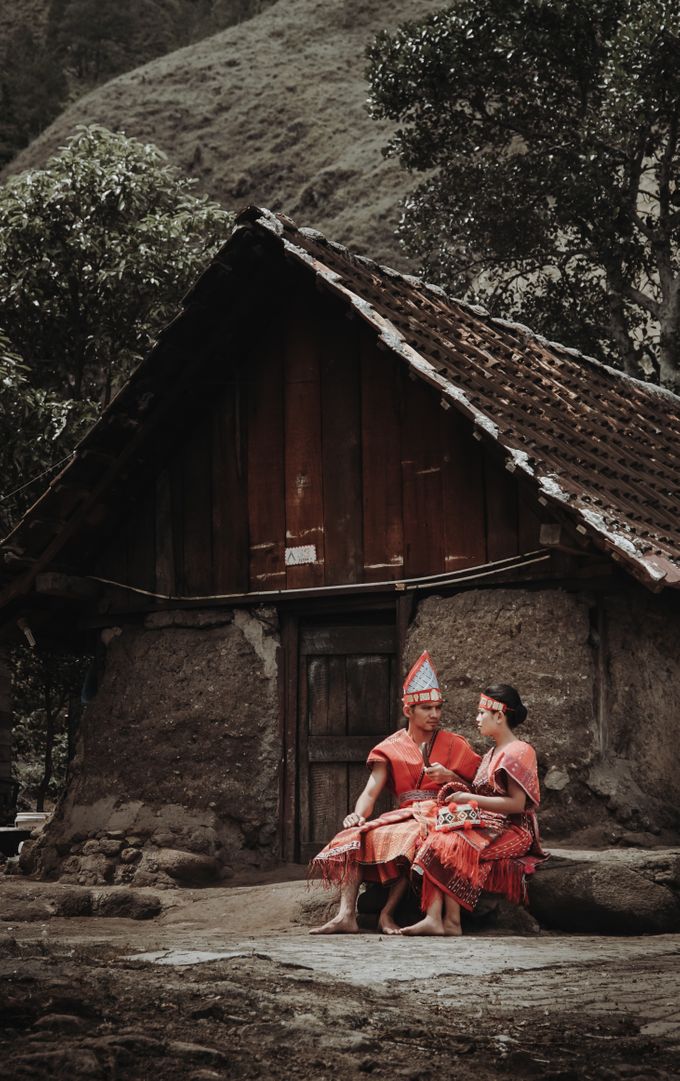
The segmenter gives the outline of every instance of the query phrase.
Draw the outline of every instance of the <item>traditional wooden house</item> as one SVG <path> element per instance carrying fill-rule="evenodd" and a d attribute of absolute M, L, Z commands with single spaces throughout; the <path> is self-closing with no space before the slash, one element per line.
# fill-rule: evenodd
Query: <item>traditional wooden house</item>
<path fill-rule="evenodd" d="M 680 399 L 447 296 L 438 289 L 363 259 L 280 215 L 249 207 L 171 324 L 51 485 L 2 545 L 2 641 L 11 642 L 22 619 L 38 640 L 96 650 L 98 690 L 86 711 L 67 795 L 27 866 L 82 882 L 184 880 L 276 856 L 303 861 L 336 829 L 362 784 L 368 747 L 399 723 L 400 675 L 418 651 L 430 648 L 447 694 L 447 722 L 473 739 L 477 691 L 492 679 L 517 683 L 531 710 L 525 736 L 537 745 L 547 798 L 543 824 L 553 835 L 594 828 L 600 838 L 674 828 L 680 788 L 670 730 L 680 710 L 680 522 Z"/>

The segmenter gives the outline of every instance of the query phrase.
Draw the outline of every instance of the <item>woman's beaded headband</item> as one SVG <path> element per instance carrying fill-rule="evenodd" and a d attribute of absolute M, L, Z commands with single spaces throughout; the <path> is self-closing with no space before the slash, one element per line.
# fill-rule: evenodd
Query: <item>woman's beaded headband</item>
<path fill-rule="evenodd" d="M 501 712 L 505 713 L 514 710 L 510 707 L 505 703 L 483 694 L 480 694 L 479 708 L 488 710 Z"/>

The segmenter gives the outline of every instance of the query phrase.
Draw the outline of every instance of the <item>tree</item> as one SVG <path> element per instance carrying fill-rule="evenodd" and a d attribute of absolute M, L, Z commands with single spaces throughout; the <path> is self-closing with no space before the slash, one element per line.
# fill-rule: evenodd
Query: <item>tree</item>
<path fill-rule="evenodd" d="M 40 477 L 72 451 L 78 439 L 95 418 L 95 410 L 89 403 L 70 400 L 31 385 L 27 368 L 13 350 L 6 336 L 0 330 L 0 476 L 3 480 L 0 495 L 0 536 L 4 537 L 25 508 L 48 482 Z"/>
<path fill-rule="evenodd" d="M 76 399 L 91 398 L 105 404 L 113 391 L 147 350 L 153 338 L 177 310 L 182 296 L 228 234 L 233 217 L 216 204 L 194 193 L 194 181 L 183 177 L 156 147 L 98 127 L 82 128 L 45 167 L 10 180 L 0 192 L 0 323 L 29 372 L 32 385 Z"/>
<path fill-rule="evenodd" d="M 400 230 L 405 249 L 421 261 L 422 270 L 456 293 L 463 293 L 638 376 L 653 377 L 677 389 L 680 376 L 680 10 L 668 0 L 460 0 L 454 7 L 379 36 L 368 52 L 373 114 L 401 124 L 386 152 L 397 155 L 405 168 L 427 174 L 406 203 Z"/>
<path fill-rule="evenodd" d="M 66 82 L 61 66 L 43 45 L 37 42 L 29 28 L 21 27 L 11 34 L 0 50 L 0 167 L 9 162 L 17 151 L 24 146 L 56 117 L 63 107 L 67 94 Z"/>

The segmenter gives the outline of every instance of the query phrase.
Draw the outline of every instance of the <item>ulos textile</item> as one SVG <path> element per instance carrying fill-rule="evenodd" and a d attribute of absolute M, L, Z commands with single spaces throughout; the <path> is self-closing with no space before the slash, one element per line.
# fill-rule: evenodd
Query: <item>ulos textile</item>
<path fill-rule="evenodd" d="M 513 778 L 524 790 L 527 796 L 526 810 L 523 814 L 485 816 L 482 827 L 451 831 L 429 831 L 413 858 L 413 873 L 422 876 L 421 906 L 426 911 L 438 889 L 446 893 L 470 912 L 474 909 L 483 890 L 498 893 L 515 903 L 526 899 L 525 878 L 546 855 L 541 848 L 535 813 L 540 801 L 540 793 L 535 752 L 529 744 L 519 740 L 514 740 L 499 752 L 494 748 L 483 757 L 472 784 L 472 792 L 479 795 L 502 796 L 508 794 L 508 777 Z"/>
<path fill-rule="evenodd" d="M 341 883 L 350 877 L 387 884 L 396 880 L 406 867 L 410 867 L 416 852 L 434 823 L 436 812 L 434 797 L 440 786 L 425 776 L 422 752 L 403 728 L 385 739 L 370 752 L 367 763 L 386 762 L 389 768 L 389 787 L 402 805 L 358 827 L 341 830 L 310 863 L 310 874 L 330 883 Z M 481 760 L 462 736 L 440 729 L 434 734 L 429 747 L 430 758 L 456 773 L 468 784 L 475 775 Z"/>

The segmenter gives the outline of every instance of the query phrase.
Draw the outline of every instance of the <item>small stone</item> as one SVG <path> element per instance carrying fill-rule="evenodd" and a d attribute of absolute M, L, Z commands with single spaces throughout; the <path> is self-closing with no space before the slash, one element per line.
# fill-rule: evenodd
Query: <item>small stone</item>
<path fill-rule="evenodd" d="M 123 841 L 107 838 L 101 840 L 99 843 L 99 850 L 105 855 L 111 857 L 117 856 L 120 852 L 123 846 Z"/>
<path fill-rule="evenodd" d="M 106 832 L 106 837 L 110 839 L 116 840 L 120 840 L 125 838 L 125 831 L 121 829 L 116 830 L 110 830 Z"/>
<path fill-rule="evenodd" d="M 82 1029 L 86 1026 L 86 1022 L 82 1018 L 75 1015 L 54 1013 L 44 1015 L 36 1020 L 34 1024 L 34 1028 L 39 1029 L 51 1029 L 74 1032 Z"/>
<path fill-rule="evenodd" d="M 123 849 L 120 855 L 121 862 L 128 864 L 134 863 L 141 858 L 141 851 L 137 848 L 128 847 Z"/>
<path fill-rule="evenodd" d="M 107 890 L 96 891 L 92 893 L 92 908 L 93 914 L 102 917 L 128 918 L 141 920 L 154 918 L 161 910 L 161 903 L 159 898 L 153 895 L 141 894 L 130 888 L 114 888 Z"/>
<path fill-rule="evenodd" d="M 562 791 L 569 783 L 570 779 L 569 775 L 566 771 L 554 766 L 549 769 L 544 778 L 543 783 L 544 787 L 553 791 Z"/>
<path fill-rule="evenodd" d="M 208 881 L 213 881 L 217 878 L 218 872 L 217 860 L 211 857 L 181 850 L 163 848 L 154 855 L 158 869 L 183 884 L 202 884 Z"/>
<path fill-rule="evenodd" d="M 84 843 L 82 847 L 82 853 L 87 856 L 99 854 L 100 850 L 100 845 L 98 840 L 90 839 Z"/>
<path fill-rule="evenodd" d="M 196 1058 L 206 1063 L 217 1066 L 226 1066 L 230 1063 L 228 1057 L 222 1052 L 217 1049 L 197 1044 L 180 1041 L 173 1041 L 168 1043 L 168 1052 L 183 1058 Z"/>

